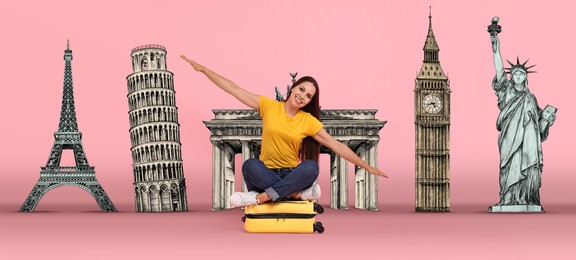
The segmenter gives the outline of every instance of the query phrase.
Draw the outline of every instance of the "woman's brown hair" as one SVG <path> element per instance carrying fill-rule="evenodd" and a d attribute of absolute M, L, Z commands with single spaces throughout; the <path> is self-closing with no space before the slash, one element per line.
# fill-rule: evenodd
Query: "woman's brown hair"
<path fill-rule="evenodd" d="M 304 76 L 299 79 L 293 83 L 287 96 L 285 100 L 288 100 L 292 92 L 292 89 L 298 85 L 304 82 L 311 82 L 316 89 L 316 92 L 308 104 L 300 109 L 309 113 L 320 121 L 320 113 L 319 96 L 320 92 L 317 81 L 312 77 L 308 76 Z M 299 158 L 301 161 L 308 160 L 314 160 L 318 162 L 320 150 L 320 144 L 310 136 L 307 136 L 302 142 L 299 153 Z"/>

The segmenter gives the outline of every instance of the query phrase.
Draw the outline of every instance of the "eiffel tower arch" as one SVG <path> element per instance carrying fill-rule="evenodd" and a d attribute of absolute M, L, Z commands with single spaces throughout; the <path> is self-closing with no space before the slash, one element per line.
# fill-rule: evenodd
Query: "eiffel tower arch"
<path fill-rule="evenodd" d="M 48 180 L 45 178 L 39 180 L 22 206 L 20 210 L 22 212 L 29 212 L 33 211 L 43 196 L 51 190 L 61 186 L 71 186 L 78 187 L 88 192 L 96 200 L 102 211 L 109 212 L 117 211 L 114 205 L 107 196 L 106 194 L 97 180 L 80 179 L 71 181 L 60 179 Z"/>
<path fill-rule="evenodd" d="M 46 193 L 55 188 L 62 186 L 73 186 L 78 187 L 86 191 L 92 195 L 100 207 L 102 211 L 109 212 L 115 212 L 117 209 L 107 195 L 95 176 L 94 167 L 89 165 L 81 141 L 82 134 L 78 129 L 74 101 L 71 64 L 72 54 L 68 43 L 64 54 L 65 68 L 64 86 L 61 113 L 58 131 L 54 135 L 55 141 L 45 167 L 41 167 L 40 178 L 24 202 L 19 211 L 22 212 L 33 212 L 40 200 Z M 60 164 L 63 150 L 73 150 L 76 167 L 61 167 Z"/>

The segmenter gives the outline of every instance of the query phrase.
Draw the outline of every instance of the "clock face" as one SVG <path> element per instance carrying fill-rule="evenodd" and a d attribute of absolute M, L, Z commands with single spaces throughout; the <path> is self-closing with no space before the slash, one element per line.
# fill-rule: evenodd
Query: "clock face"
<path fill-rule="evenodd" d="M 429 94 L 424 97 L 423 104 L 424 111 L 428 112 L 429 113 L 437 113 L 441 111 L 443 104 L 442 105 L 442 100 L 438 95 L 434 94 Z"/>

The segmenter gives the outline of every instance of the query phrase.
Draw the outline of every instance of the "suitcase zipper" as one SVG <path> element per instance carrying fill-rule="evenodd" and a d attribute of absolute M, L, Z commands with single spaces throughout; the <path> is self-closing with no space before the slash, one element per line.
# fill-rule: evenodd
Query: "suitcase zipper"
<path fill-rule="evenodd" d="M 244 215 L 248 218 L 255 219 L 307 219 L 314 218 L 316 214 L 299 214 L 291 213 L 285 214 L 281 213 L 278 213 L 274 214 L 248 214 Z"/>

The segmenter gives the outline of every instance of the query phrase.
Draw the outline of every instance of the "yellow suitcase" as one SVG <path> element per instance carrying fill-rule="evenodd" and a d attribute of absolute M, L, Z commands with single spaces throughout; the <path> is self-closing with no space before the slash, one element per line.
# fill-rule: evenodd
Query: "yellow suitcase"
<path fill-rule="evenodd" d="M 324 228 L 321 222 L 314 221 L 316 214 L 322 214 L 324 210 L 322 206 L 311 201 L 279 201 L 281 202 L 265 203 L 260 205 L 248 206 L 244 208 L 244 215 L 242 219 L 245 231 L 252 233 L 315 233 L 313 232 L 324 233 Z"/>

